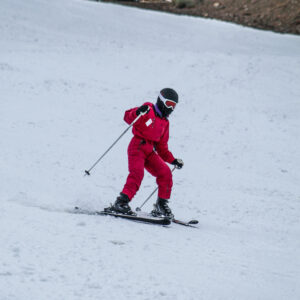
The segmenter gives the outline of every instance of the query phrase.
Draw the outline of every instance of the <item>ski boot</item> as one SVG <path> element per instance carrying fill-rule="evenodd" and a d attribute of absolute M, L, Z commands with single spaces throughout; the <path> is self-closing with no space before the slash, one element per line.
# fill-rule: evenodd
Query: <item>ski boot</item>
<path fill-rule="evenodd" d="M 163 199 L 158 197 L 156 204 L 154 204 L 154 208 L 151 213 L 153 216 L 158 217 L 164 216 L 173 220 L 174 216 L 169 206 L 168 205 L 169 200 Z"/>
<path fill-rule="evenodd" d="M 118 213 L 120 213 L 128 215 L 136 215 L 131 209 L 128 203 L 130 201 L 127 195 L 121 192 L 119 198 L 118 196 L 114 204 L 110 207 L 111 211 Z"/>

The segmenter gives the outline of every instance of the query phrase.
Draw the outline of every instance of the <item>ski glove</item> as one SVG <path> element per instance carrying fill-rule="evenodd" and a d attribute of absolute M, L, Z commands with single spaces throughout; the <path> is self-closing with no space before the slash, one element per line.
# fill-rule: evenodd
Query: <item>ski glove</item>
<path fill-rule="evenodd" d="M 173 166 L 174 164 L 177 169 L 181 169 L 182 168 L 184 164 L 182 159 L 176 159 L 171 163 Z"/>
<path fill-rule="evenodd" d="M 136 114 L 137 116 L 141 114 L 141 113 L 145 114 L 143 113 L 147 113 L 149 112 L 149 108 L 148 105 L 143 105 L 136 110 Z"/>

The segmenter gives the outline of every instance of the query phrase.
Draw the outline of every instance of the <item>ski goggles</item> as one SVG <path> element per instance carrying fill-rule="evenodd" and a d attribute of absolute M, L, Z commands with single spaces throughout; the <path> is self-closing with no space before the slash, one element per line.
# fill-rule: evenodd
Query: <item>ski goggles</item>
<path fill-rule="evenodd" d="M 164 104 L 167 108 L 171 108 L 173 111 L 175 108 L 177 103 L 175 101 L 165 98 L 160 92 L 159 96 L 160 100 L 162 100 Z"/>

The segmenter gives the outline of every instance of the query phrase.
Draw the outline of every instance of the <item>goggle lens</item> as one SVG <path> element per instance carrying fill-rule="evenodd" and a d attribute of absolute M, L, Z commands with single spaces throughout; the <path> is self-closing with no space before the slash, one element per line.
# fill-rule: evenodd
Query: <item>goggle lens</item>
<path fill-rule="evenodd" d="M 165 104 L 168 108 L 172 108 L 174 111 L 174 109 L 176 106 L 176 102 L 170 100 L 166 100 L 165 103 Z"/>

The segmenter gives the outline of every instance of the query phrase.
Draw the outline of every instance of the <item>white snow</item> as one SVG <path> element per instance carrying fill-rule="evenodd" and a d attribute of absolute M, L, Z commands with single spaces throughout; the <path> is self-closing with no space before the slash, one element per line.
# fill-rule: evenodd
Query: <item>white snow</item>
<path fill-rule="evenodd" d="M 0 300 L 83 299 L 244 299 L 296 300 L 300 298 L 300 184 L 299 126 L 300 121 L 300 36 L 283 35 L 246 28 L 226 23 L 81 0 L 0 0 L 0 234 Z M 109 218 L 69 214 L 64 211 L 77 205 L 91 209 L 101 209 L 115 200 L 127 177 L 127 159 L 126 150 L 132 134 L 128 133 L 93 171 L 91 177 L 83 177 L 84 172 L 126 128 L 123 118 L 124 111 L 148 101 L 154 102 L 162 87 L 174 87 L 180 95 L 180 103 L 171 117 L 170 148 L 176 157 L 184 159 L 185 167 L 175 172 L 171 206 L 175 214 L 182 219 L 197 218 L 201 222 L 196 230 L 174 224 L 168 228 Z M 146 173 L 141 189 L 132 203 L 133 208 L 140 205 L 155 188 L 155 179 Z M 151 210 L 154 197 L 145 206 L 145 210 Z"/>

